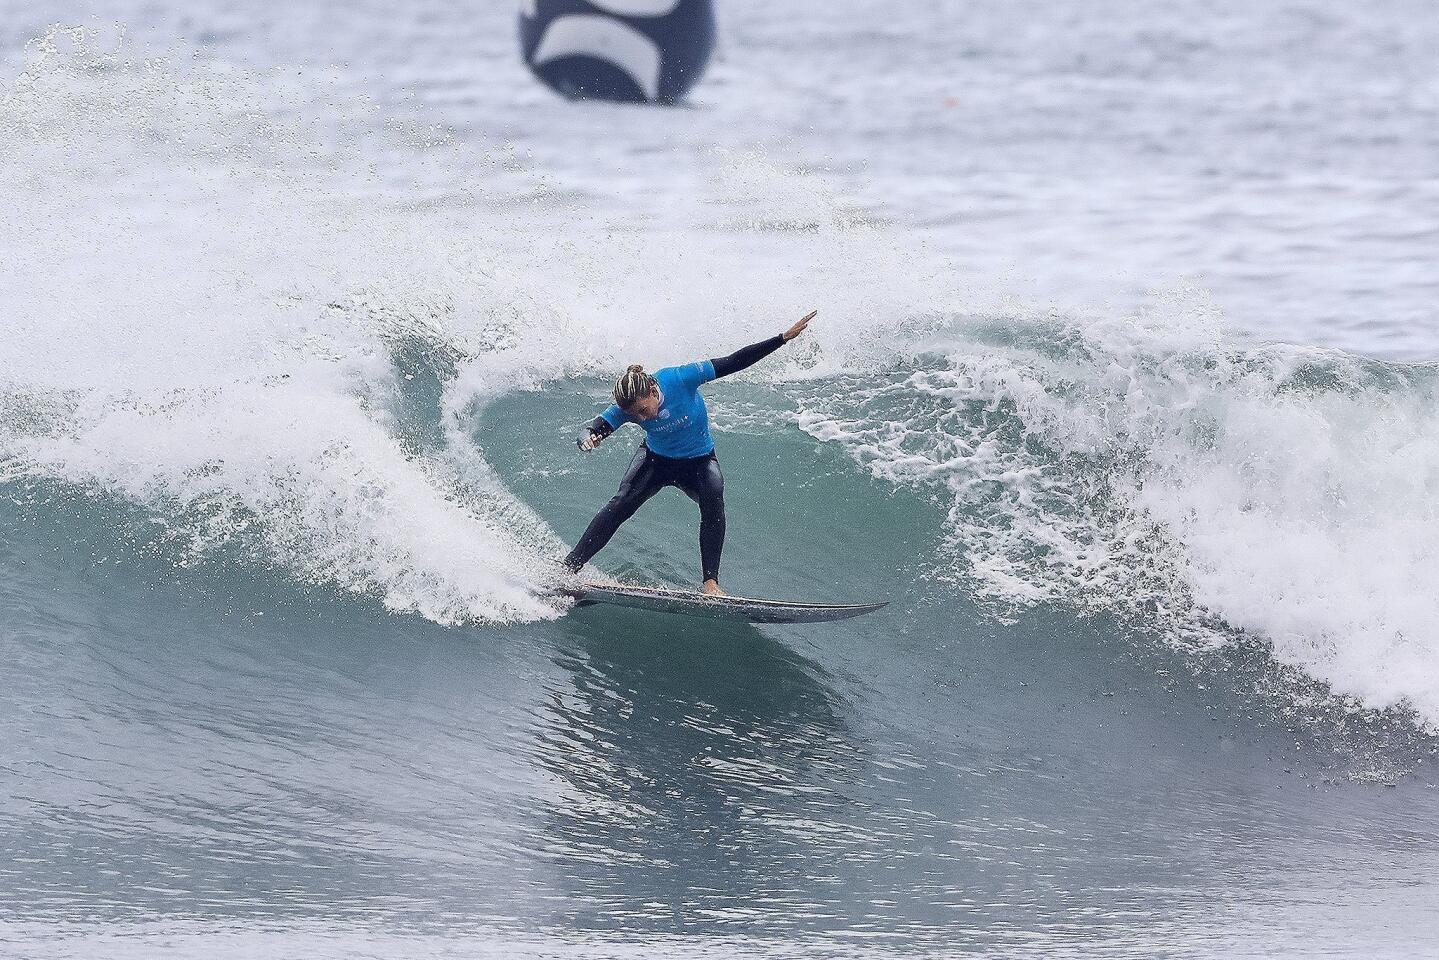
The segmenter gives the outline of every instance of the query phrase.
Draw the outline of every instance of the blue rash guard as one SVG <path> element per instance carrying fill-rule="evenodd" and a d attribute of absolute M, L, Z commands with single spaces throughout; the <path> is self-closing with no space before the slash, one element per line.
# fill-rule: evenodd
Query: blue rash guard
<path fill-rule="evenodd" d="M 714 450 L 705 401 L 697 388 L 717 378 L 714 363 L 707 359 L 685 365 L 663 368 L 652 374 L 664 399 L 654 419 L 642 420 L 629 416 L 617 405 L 612 405 L 600 415 L 613 430 L 628 422 L 637 423 L 647 434 L 646 444 L 652 453 L 669 458 L 689 458 L 705 456 Z"/>
<path fill-rule="evenodd" d="M 607 544 L 619 526 L 632 516 L 650 497 L 666 486 L 677 486 L 699 505 L 701 514 L 700 537 L 701 560 L 704 579 L 717 581 L 725 531 L 723 480 L 710 432 L 706 404 L 698 389 L 701 385 L 745 369 L 779 348 L 786 341 L 781 334 L 724 356 L 660 370 L 652 375 L 663 398 L 656 416 L 645 421 L 631 417 L 614 404 L 588 424 L 589 437 L 601 440 L 628 421 L 638 423 L 647 433 L 646 443 L 637 450 L 618 492 L 590 523 L 582 537 L 562 563 L 572 571 L 578 571 Z"/>

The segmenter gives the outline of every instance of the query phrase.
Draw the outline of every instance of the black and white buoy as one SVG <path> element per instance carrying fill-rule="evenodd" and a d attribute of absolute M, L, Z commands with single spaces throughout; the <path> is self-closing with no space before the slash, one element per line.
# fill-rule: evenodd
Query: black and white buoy
<path fill-rule="evenodd" d="M 518 24 L 524 60 L 539 79 L 566 98 L 639 103 L 675 103 L 700 79 L 711 55 L 716 34 L 712 0 L 523 0 Z"/>

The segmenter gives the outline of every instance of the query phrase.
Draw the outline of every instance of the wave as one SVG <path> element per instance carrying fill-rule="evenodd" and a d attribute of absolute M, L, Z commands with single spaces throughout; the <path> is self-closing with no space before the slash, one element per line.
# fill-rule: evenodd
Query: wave
<path fill-rule="evenodd" d="M 51 481 L 144 505 L 163 523 L 180 525 L 178 564 L 242 539 L 263 544 L 270 561 L 302 580 L 378 595 L 386 606 L 447 622 L 552 618 L 560 609 L 535 588 L 535 556 L 557 549 L 548 528 L 495 481 L 467 436 L 434 423 L 426 436 L 407 421 L 421 386 L 402 358 L 421 342 L 439 363 L 458 348 L 442 332 L 446 315 L 489 293 L 483 283 L 457 280 L 461 266 L 400 215 L 365 196 L 376 184 L 362 172 L 331 178 L 322 150 L 298 128 L 251 120 L 268 112 L 253 81 L 217 71 L 196 77 L 154 60 L 93 48 L 90 34 L 78 30 L 47 36 L 0 109 L 11 143 L 3 161 L 4 199 L 24 228 L 2 292 L 8 321 L 0 335 L 0 466 L 10 483 Z"/>
<path fill-rule="evenodd" d="M 243 541 L 299 580 L 377 595 L 386 606 L 447 622 L 511 622 L 556 616 L 541 560 L 564 551 L 549 526 L 496 478 L 473 425 L 489 403 L 507 392 L 612 368 L 617 355 L 663 342 L 655 363 L 686 359 L 712 346 L 716 327 L 741 343 L 764 322 L 755 308 L 789 268 L 772 260 L 746 300 L 690 234 L 615 235 L 612 225 L 563 209 L 564 191 L 519 168 L 503 150 L 489 155 L 431 130 L 412 130 L 358 107 L 351 97 L 288 77 L 258 77 L 220 63 L 149 56 L 84 29 L 58 29 L 30 44 L 26 67 L 0 102 L 7 149 L 0 157 L 0 193 L 19 230 L 0 294 L 8 320 L 0 335 L 0 477 L 19 484 L 52 482 L 145 506 L 161 524 L 182 529 L 166 543 L 180 565 Z M 734 195 L 766 189 L 777 210 L 783 192 L 816 257 L 835 232 L 814 226 L 823 191 L 740 157 L 716 185 Z M 722 317 L 707 328 L 675 294 L 689 278 L 704 286 Z M 636 332 L 637 303 L 657 329 Z M 328 125 L 290 119 L 297 105 Z M 454 209 L 475 214 L 456 228 Z M 471 185 L 454 187 L 456 169 Z"/>
<path fill-rule="evenodd" d="M 812 333 L 749 378 L 770 381 L 793 423 L 816 439 L 839 443 L 878 478 L 928 492 L 942 506 L 945 546 L 932 567 L 995 606 L 1047 604 L 1132 618 L 1195 650 L 1258 636 L 1278 658 L 1367 707 L 1409 706 L 1431 725 L 1439 721 L 1439 601 L 1427 586 L 1439 546 L 1436 368 L 1380 362 L 1328 350 L 1244 342 L 1193 292 L 1163 297 L 1138 316 L 1071 315 L 996 306 L 981 285 L 905 237 L 871 224 L 825 192 L 822 179 L 785 171 L 764 157 L 719 155 L 687 228 L 634 229 L 566 208 L 560 187 L 443 138 L 387 128 L 391 140 L 364 153 L 392 160 L 383 170 L 345 161 L 325 138 L 344 132 L 354 104 L 336 105 L 337 126 L 317 132 L 284 117 L 289 96 L 237 71 L 100 50 L 84 31 L 44 37 L 1 106 L 0 194 L 22 229 L 0 291 L 9 321 L 0 332 L 0 469 L 7 484 L 57 483 L 142 505 L 167 531 L 165 554 L 181 565 L 236 545 L 300 581 L 359 592 L 443 623 L 524 621 L 559 615 L 538 569 L 563 547 L 547 523 L 495 474 L 477 418 L 506 393 L 569 384 L 600 397 L 598 376 L 636 358 L 652 365 L 694 359 L 772 332 L 779 318 L 823 307 Z M 416 209 L 445 166 L 480 184 Z"/>
<path fill-rule="evenodd" d="M 811 436 L 840 443 L 878 477 L 942 493 L 951 573 L 999 607 L 1045 603 L 1112 612 L 1162 629 L 1174 642 L 1200 649 L 1229 643 L 1242 633 L 1263 638 L 1278 658 L 1368 708 L 1410 707 L 1432 726 L 1439 721 L 1439 597 L 1428 587 L 1439 552 L 1439 367 L 1375 361 L 1322 348 L 1238 344 L 1218 318 L 1192 297 L 1177 296 L 1131 318 L 1018 317 L 957 320 L 915 348 L 912 362 L 827 384 L 803 397 L 795 419 Z"/>

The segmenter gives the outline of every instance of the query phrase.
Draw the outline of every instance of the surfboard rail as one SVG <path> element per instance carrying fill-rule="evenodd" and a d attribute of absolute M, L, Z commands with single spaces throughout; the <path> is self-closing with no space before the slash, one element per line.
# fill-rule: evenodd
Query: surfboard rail
<path fill-rule="evenodd" d="M 887 607 L 888 601 L 854 604 L 831 604 L 733 596 L 709 596 L 696 591 L 657 586 L 627 584 L 614 581 L 593 581 L 564 586 L 560 591 L 583 604 L 603 603 L 702 618 L 737 620 L 755 623 L 806 623 L 838 621 L 863 615 Z"/>

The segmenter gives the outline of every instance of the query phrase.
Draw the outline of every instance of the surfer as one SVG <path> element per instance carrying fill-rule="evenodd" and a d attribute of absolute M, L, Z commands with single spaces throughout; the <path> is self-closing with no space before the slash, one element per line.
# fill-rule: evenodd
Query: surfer
<path fill-rule="evenodd" d="M 575 573 L 607 544 L 617 529 L 646 501 L 665 486 L 675 485 L 700 506 L 700 546 L 704 594 L 723 595 L 718 580 L 725 530 L 722 475 L 714 449 L 706 406 L 698 387 L 716 379 L 744 370 L 803 333 L 817 311 L 812 311 L 779 335 L 743 348 L 727 356 L 646 372 L 640 364 L 631 365 L 613 386 L 614 403 L 591 422 L 577 444 L 584 451 L 592 451 L 624 423 L 637 423 L 647 434 L 632 459 L 615 496 L 597 514 L 563 564 Z"/>

